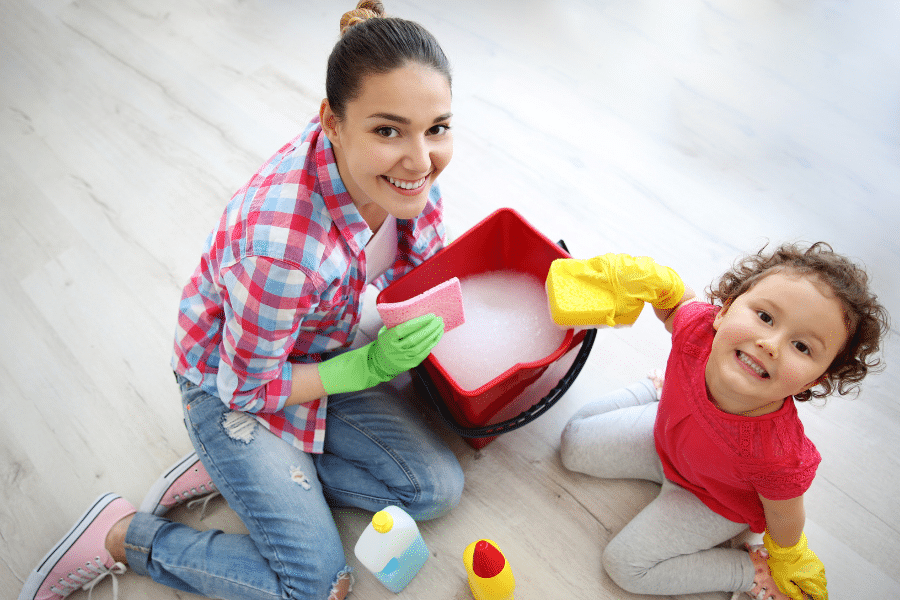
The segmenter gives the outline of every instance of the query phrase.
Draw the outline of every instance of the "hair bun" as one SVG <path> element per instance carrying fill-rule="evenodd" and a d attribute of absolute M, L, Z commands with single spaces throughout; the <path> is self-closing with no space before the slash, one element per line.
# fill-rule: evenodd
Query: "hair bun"
<path fill-rule="evenodd" d="M 357 24 L 373 18 L 384 17 L 384 8 L 382 3 L 378 0 L 361 0 L 355 9 L 347 12 L 343 15 L 340 21 L 340 32 L 342 36 L 349 28 Z"/>

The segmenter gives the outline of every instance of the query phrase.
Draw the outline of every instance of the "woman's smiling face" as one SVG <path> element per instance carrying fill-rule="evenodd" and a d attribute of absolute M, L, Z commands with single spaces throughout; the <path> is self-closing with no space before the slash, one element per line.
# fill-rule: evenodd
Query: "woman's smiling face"
<path fill-rule="evenodd" d="M 340 176 L 354 203 L 372 230 L 377 230 L 388 213 L 399 219 L 415 218 L 424 210 L 431 186 L 452 158 L 453 143 L 450 127 L 451 90 L 449 82 L 443 74 L 429 67 L 416 63 L 408 63 L 387 73 L 368 75 L 363 81 L 360 95 L 348 103 L 342 120 L 332 112 L 326 100 L 322 102 L 321 117 L 322 126 L 333 147 Z"/>

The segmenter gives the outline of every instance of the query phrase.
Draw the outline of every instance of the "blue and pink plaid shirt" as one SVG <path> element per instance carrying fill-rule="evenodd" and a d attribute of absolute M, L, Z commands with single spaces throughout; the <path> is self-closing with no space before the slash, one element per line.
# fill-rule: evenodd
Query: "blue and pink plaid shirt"
<path fill-rule="evenodd" d="M 291 392 L 291 362 L 319 362 L 323 353 L 350 346 L 357 332 L 366 277 L 365 246 L 373 234 L 356 208 L 339 175 L 332 148 L 315 117 L 303 133 L 280 149 L 229 202 L 219 223 L 206 241 L 205 249 L 181 299 L 172 366 L 176 372 L 224 401 L 231 409 L 251 413 L 265 427 L 306 452 L 323 453 L 327 397 L 289 408 L 284 405 Z M 397 220 L 398 257 L 391 268 L 373 282 L 380 289 L 436 253 L 445 243 L 440 192 L 434 185 L 423 213 L 413 220 Z"/>

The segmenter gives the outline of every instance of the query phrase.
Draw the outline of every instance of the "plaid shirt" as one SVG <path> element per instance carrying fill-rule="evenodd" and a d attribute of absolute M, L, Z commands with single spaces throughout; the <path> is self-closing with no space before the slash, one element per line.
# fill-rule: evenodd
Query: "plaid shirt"
<path fill-rule="evenodd" d="M 291 392 L 293 362 L 320 362 L 322 353 L 350 346 L 356 334 L 361 314 L 360 300 L 365 287 L 365 246 L 373 234 L 357 210 L 339 175 L 332 148 L 316 116 L 302 134 L 280 149 L 229 202 L 219 223 L 207 239 L 200 263 L 182 293 L 172 366 L 174 370 L 236 410 L 251 413 L 265 427 L 306 452 L 323 453 L 327 396 L 302 405 L 284 406 Z M 397 220 L 398 256 L 392 267 L 373 282 L 380 289 L 437 252 L 445 243 L 440 192 L 434 185 L 423 213 L 413 220 Z"/>

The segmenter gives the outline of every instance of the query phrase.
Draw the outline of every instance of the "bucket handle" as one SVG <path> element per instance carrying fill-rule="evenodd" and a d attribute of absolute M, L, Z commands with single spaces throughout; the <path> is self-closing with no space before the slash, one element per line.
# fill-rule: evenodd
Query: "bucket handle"
<path fill-rule="evenodd" d="M 483 438 L 492 437 L 515 430 L 535 420 L 555 404 L 566 392 L 577 377 L 585 364 L 590 353 L 597 333 L 596 328 L 592 328 L 579 333 L 583 335 L 580 349 L 572 365 L 556 386 L 541 400 L 518 415 L 501 422 L 477 428 L 466 428 L 457 424 L 449 410 L 433 390 L 433 383 L 429 375 L 422 366 L 416 367 L 413 371 L 419 379 L 428 396 L 449 429 L 466 438 Z M 569 251 L 561 239 L 557 244 L 565 250 Z"/>
<path fill-rule="evenodd" d="M 436 397 L 431 379 L 422 366 L 418 367 L 412 370 L 420 380 L 424 389 L 447 427 L 454 432 L 466 438 L 485 438 L 492 437 L 515 430 L 535 420 L 555 404 L 569 388 L 580 372 L 587 360 L 596 336 L 596 329 L 592 328 L 583 332 L 583 339 L 576 359 L 556 386 L 541 400 L 518 415 L 501 422 L 477 428 L 465 428 L 457 424 L 445 404 Z"/>

